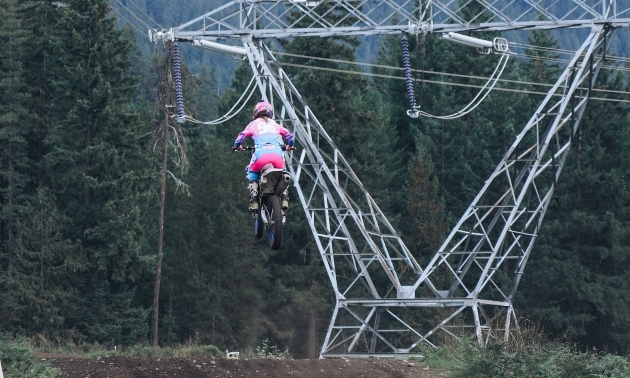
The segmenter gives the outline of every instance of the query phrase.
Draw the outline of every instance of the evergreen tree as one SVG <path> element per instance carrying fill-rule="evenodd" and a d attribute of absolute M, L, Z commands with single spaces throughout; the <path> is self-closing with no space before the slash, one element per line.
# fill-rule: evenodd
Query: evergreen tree
<path fill-rule="evenodd" d="M 558 63 L 559 55 L 551 51 L 559 48 L 558 40 L 551 35 L 549 31 L 541 30 L 534 30 L 528 38 L 528 44 L 538 48 L 529 48 L 525 50 L 526 55 L 530 57 L 530 59 L 520 64 L 519 67 L 524 80 L 530 83 L 535 83 L 552 85 L 557 79 L 561 71 Z M 540 95 L 530 94 L 528 98 L 532 108 L 537 108 L 543 98 Z M 526 87 L 526 90 L 534 92 L 546 92 L 549 87 L 542 87 L 531 84 Z"/>
<path fill-rule="evenodd" d="M 440 193 L 445 205 L 445 211 L 449 224 L 454 224 L 465 210 L 512 142 L 515 135 L 515 117 L 519 112 L 522 100 L 519 96 L 493 90 L 475 110 L 455 119 L 430 119 L 422 117 L 417 121 L 418 127 L 429 143 L 425 148 L 431 155 L 435 168 L 435 173 L 440 183 Z M 422 91 L 418 96 L 422 110 L 436 116 L 443 116 L 455 113 L 471 103 L 487 80 L 478 77 L 489 78 L 496 67 L 500 58 L 498 54 L 481 54 L 474 48 L 447 42 L 429 35 L 424 41 L 424 45 L 416 48 L 423 53 L 417 55 L 424 57 L 424 62 L 417 62 L 414 68 L 420 65 L 428 72 L 455 74 L 456 76 L 446 76 L 431 74 L 430 80 L 443 82 L 441 84 L 424 82 L 421 86 Z M 460 1 L 462 15 L 466 20 L 475 17 L 475 22 L 485 22 L 489 16 L 482 5 L 477 1 Z M 499 35 L 495 33 L 475 33 L 475 37 L 490 40 Z M 509 76 L 515 69 L 513 63 L 509 63 L 503 72 L 503 77 Z M 464 84 L 468 88 L 451 84 Z M 412 50 L 415 43 L 412 39 Z"/>
<path fill-rule="evenodd" d="M 202 67 L 198 77 L 200 87 L 195 97 L 197 112 L 196 117 L 200 120 L 205 122 L 217 119 L 219 117 L 217 109 L 218 101 L 218 96 L 217 89 L 218 81 L 216 71 L 214 68 L 208 69 L 206 67 Z M 208 128 L 206 127 L 203 133 L 207 135 L 209 132 Z"/>
<path fill-rule="evenodd" d="M 420 154 L 410 162 L 411 170 L 411 176 L 406 189 L 407 220 L 404 224 L 405 240 L 421 261 L 427 263 L 441 245 L 446 229 L 443 204 L 438 195 L 438 182 L 434 174 L 432 161 L 428 154 Z"/>
<path fill-rule="evenodd" d="M 397 200 L 391 205 L 396 212 L 401 214 L 405 221 L 400 223 L 403 238 L 416 257 L 430 258 L 439 246 L 445 231 L 444 205 L 439 192 L 439 182 L 435 174 L 435 169 L 432 158 L 434 143 L 420 130 L 435 122 L 429 118 L 412 119 L 406 113 L 410 106 L 405 81 L 376 77 L 374 86 L 382 94 L 386 104 L 383 108 L 391 128 L 396 130 L 395 148 L 400 149 L 403 163 L 397 172 L 397 183 L 401 186 L 393 185 L 390 190 Z M 389 76 L 401 76 L 402 58 L 401 36 L 387 36 L 382 40 L 377 60 L 378 65 L 393 67 L 391 68 L 377 68 L 376 73 Z M 426 37 L 410 38 L 410 66 L 424 68 L 426 57 Z M 422 74 L 416 74 L 414 84 L 419 105 L 424 97 L 422 80 Z"/>
<path fill-rule="evenodd" d="M 129 58 L 130 44 L 114 26 L 114 20 L 109 17 L 109 3 L 103 0 L 71 0 L 60 10 L 63 22 L 56 26 L 63 32 L 58 47 L 56 64 L 60 66 L 62 76 L 55 80 L 52 90 L 56 106 L 51 117 L 51 128 L 45 139 L 47 182 L 60 207 L 69 219 L 69 225 L 63 232 L 64 237 L 80 242 L 82 259 L 76 263 L 77 273 L 70 276 L 67 284 L 77 288 L 76 294 L 63 309 L 62 314 L 67 320 L 67 326 L 85 334 L 89 341 L 106 342 L 100 329 L 112 329 L 121 327 L 121 321 L 144 325 L 135 335 L 146 332 L 146 311 L 135 301 L 116 303 L 117 298 L 133 296 L 135 282 L 144 279 L 151 269 L 151 256 L 147 248 L 153 224 L 145 216 L 150 210 L 154 180 L 148 148 L 149 137 L 146 117 L 130 102 L 137 83 L 125 74 L 130 66 Z M 121 312 L 118 306 L 128 306 L 123 312 L 138 317 L 135 319 L 124 319 L 106 314 Z M 83 308 L 81 304 L 103 300 L 107 300 L 106 310 L 93 306 Z M 131 342 L 129 339 L 117 339 L 112 342 Z"/>
<path fill-rule="evenodd" d="M 33 165 L 28 155 L 28 139 L 30 120 L 27 105 L 28 93 L 27 84 L 24 80 L 25 43 L 29 36 L 27 30 L 23 27 L 20 7 L 17 1 L 11 0 L 0 3 L 0 36 L 4 42 L 4 47 L 0 53 L 0 95 L 3 99 L 0 105 L 0 176 L 0 284 L 4 304 L 0 311 L 7 323 L 19 324 L 21 316 L 28 315 L 28 310 L 20 311 L 29 304 L 21 301 L 21 297 L 34 298 L 34 288 L 28 283 L 29 259 L 21 255 L 20 247 L 23 230 L 21 223 L 32 195 L 30 171 Z"/>
<path fill-rule="evenodd" d="M 385 114 L 383 99 L 366 77 L 360 75 L 303 68 L 286 68 L 293 82 L 346 158 L 355 172 L 381 208 L 388 209 L 392 199 L 388 191 L 396 176 L 400 160 L 400 156 L 394 146 L 396 142 L 396 131 L 389 127 Z M 356 66 L 334 62 L 335 59 L 354 62 L 359 40 L 353 37 L 302 37 L 289 42 L 281 41 L 286 51 L 293 54 L 320 57 L 334 61 L 302 61 L 298 58 L 287 56 L 283 61 L 340 70 L 361 72 Z M 330 18 L 332 22 L 343 16 L 326 13 L 327 7 L 323 4 L 316 10 Z"/>
<path fill-rule="evenodd" d="M 57 7 L 49 2 L 26 2 L 19 5 L 12 1 L 2 4 L 3 14 L 0 18 L 4 23 L 2 30 L 8 46 L 9 58 L 2 70 L 8 76 L 0 81 L 10 90 L 3 94 L 7 108 L 3 136 L 9 137 L 2 151 L 10 153 L 0 160 L 10 167 L 5 194 L 10 206 L 3 206 L 3 211 L 11 220 L 4 222 L 6 235 L 3 251 L 7 257 L 7 270 L 0 274 L 0 280 L 5 286 L 2 311 L 4 321 L 0 327 L 29 335 L 38 334 L 50 339 L 59 340 L 67 335 L 63 326 L 64 318 L 60 315 L 63 298 L 70 294 L 64 284 L 64 276 L 73 269 L 77 249 L 75 245 L 64 237 L 62 232 L 68 224 L 67 219 L 57 206 L 54 196 L 43 186 L 46 173 L 43 159 L 46 149 L 44 145 L 51 108 L 48 84 L 51 79 L 51 52 L 56 41 L 53 22 Z M 17 197 L 14 190 L 20 188 Z"/>
<path fill-rule="evenodd" d="M 628 339 L 629 317 L 627 277 L 630 252 L 627 246 L 630 227 L 628 208 L 630 197 L 627 179 L 629 172 L 627 126 L 629 110 L 626 104 L 591 100 L 588 105 L 547 215 L 538 244 L 528 265 L 529 279 L 523 283 L 521 310 L 525 316 L 542 320 L 553 334 L 596 348 L 625 353 L 630 346 Z M 596 87 L 622 91 L 627 79 L 621 74 L 611 75 L 607 70 L 601 70 Z"/>
<path fill-rule="evenodd" d="M 269 249 L 251 235 L 251 218 L 247 209 L 247 196 L 243 168 L 250 158 L 244 154 L 236 154 L 229 148 L 237 134 L 245 127 L 251 115 L 249 107 L 229 122 L 210 128 L 206 134 L 209 140 L 205 140 L 189 129 L 195 125 L 188 122 L 182 126 L 187 140 L 194 139 L 189 149 L 190 169 L 182 178 L 189 187 L 189 196 L 180 194 L 174 184 L 167 188 L 164 257 L 160 319 L 160 338 L 163 344 L 191 341 L 211 344 L 230 349 L 252 347 L 262 332 L 263 302 L 268 285 L 268 273 L 264 265 Z M 186 74 L 184 78 L 184 95 L 187 114 L 200 114 L 217 108 L 211 87 Z M 237 74 L 233 83 L 219 106 L 222 115 L 230 108 L 245 88 L 251 75 L 249 66 L 244 64 Z"/>
<path fill-rule="evenodd" d="M 268 272 L 264 266 L 269 250 L 263 240 L 258 241 L 253 237 L 251 217 L 247 211 L 247 194 L 244 184 L 244 177 L 240 177 L 244 164 L 242 156 L 235 156 L 224 139 L 201 143 L 191 153 L 191 169 L 186 181 L 190 186 L 190 197 L 175 194 L 173 189 L 168 199 L 164 281 L 165 294 L 163 298 L 164 324 L 162 328 L 163 338 L 167 341 L 184 341 L 190 339 L 231 349 L 252 347 L 261 333 L 265 292 L 268 287 Z"/>
<path fill-rule="evenodd" d="M 72 337 L 74 333 L 64 330 L 65 318 L 61 315 L 64 298 L 73 290 L 65 285 L 64 278 L 72 271 L 79 245 L 64 238 L 62 231 L 68 224 L 68 219 L 58 210 L 53 196 L 44 189 L 38 189 L 36 196 L 30 201 L 19 223 L 22 233 L 16 251 L 22 266 L 14 270 L 15 281 L 22 283 L 12 292 L 19 304 L 17 312 L 20 323 L 14 322 L 12 331 L 30 335 L 39 334 L 44 336 L 49 340 L 59 342 L 68 337 Z"/>

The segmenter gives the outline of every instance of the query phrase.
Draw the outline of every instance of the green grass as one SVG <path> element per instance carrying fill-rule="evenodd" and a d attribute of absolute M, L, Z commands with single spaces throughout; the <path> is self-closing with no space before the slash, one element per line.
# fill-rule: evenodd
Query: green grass
<path fill-rule="evenodd" d="M 630 377 L 630 358 L 606 354 L 583 352 L 573 345 L 551 341 L 546 336 L 540 327 L 521 328 L 508 342 L 498 339 L 491 339 L 485 347 L 480 346 L 472 337 L 466 337 L 451 345 L 423 351 L 427 357 L 424 362 L 429 366 L 444 369 L 454 378 L 512 377 L 517 378 L 541 377 L 548 378 L 625 378 Z"/>
<path fill-rule="evenodd" d="M 38 340 L 32 347 L 33 351 L 39 353 L 72 354 L 77 354 L 85 358 L 116 356 L 135 357 L 224 357 L 224 353 L 216 347 L 212 345 L 184 344 L 165 347 L 154 347 L 147 345 L 141 345 L 122 347 L 123 346 L 114 347 L 106 346 L 95 343 L 75 344 L 71 343 L 61 344 Z"/>
<path fill-rule="evenodd" d="M 213 345 L 181 345 L 183 346 L 157 348 L 146 346 L 142 346 L 132 347 L 122 352 L 124 355 L 132 357 L 225 357 L 223 352 Z"/>

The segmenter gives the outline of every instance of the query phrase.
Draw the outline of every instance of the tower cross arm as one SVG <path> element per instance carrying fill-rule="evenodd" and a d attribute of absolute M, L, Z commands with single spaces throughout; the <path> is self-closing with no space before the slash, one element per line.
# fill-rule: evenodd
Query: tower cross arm
<path fill-rule="evenodd" d="M 198 39 L 240 38 L 244 35 L 250 35 L 255 38 L 275 38 L 309 36 L 362 35 L 408 33 L 414 34 L 477 31 L 503 31 L 528 29 L 591 28 L 597 24 L 610 24 L 616 27 L 630 26 L 630 0 L 567 0 L 544 5 L 537 1 L 478 1 L 479 6 L 472 12 L 467 2 L 454 2 L 450 0 L 436 0 L 417 2 L 405 0 L 381 0 L 377 2 L 369 2 L 354 0 L 233 0 L 205 14 L 172 29 L 173 39 L 182 41 Z"/>

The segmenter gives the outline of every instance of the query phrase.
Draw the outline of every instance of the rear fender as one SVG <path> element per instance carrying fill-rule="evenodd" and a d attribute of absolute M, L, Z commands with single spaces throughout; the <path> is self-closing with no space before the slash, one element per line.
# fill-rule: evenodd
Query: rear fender
<path fill-rule="evenodd" d="M 260 192 L 264 194 L 274 194 L 280 196 L 288 186 L 292 180 L 290 174 L 281 169 L 272 168 L 265 170 L 261 176 L 260 181 Z"/>

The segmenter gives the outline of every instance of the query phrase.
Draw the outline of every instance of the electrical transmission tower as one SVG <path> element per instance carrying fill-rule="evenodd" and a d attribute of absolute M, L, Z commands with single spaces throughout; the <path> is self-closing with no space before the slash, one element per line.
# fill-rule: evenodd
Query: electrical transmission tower
<path fill-rule="evenodd" d="M 482 343 L 495 333 L 507 338 L 516 322 L 512 302 L 598 73 L 606 55 L 607 45 L 613 30 L 630 25 L 630 0 L 591 0 L 537 1 L 489 0 L 463 1 L 441 0 L 235 0 L 173 29 L 151 32 L 151 38 L 185 42 L 228 53 L 247 56 L 262 96 L 279 110 L 280 122 L 293 131 L 302 150 L 289 155 L 289 169 L 336 296 L 336 304 L 319 357 L 355 357 L 408 355 L 416 353 L 421 344 L 433 345 L 445 338 L 461 334 L 462 328 L 472 328 Z M 423 268 L 416 261 L 354 172 L 341 152 L 291 82 L 263 39 L 286 37 L 417 33 L 434 34 L 557 28 L 583 28 L 591 31 L 553 86 L 427 266 Z M 219 39 L 239 40 L 243 47 L 228 46 L 217 43 Z M 474 2 L 476 13 L 462 11 Z"/>

